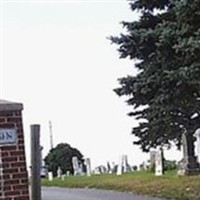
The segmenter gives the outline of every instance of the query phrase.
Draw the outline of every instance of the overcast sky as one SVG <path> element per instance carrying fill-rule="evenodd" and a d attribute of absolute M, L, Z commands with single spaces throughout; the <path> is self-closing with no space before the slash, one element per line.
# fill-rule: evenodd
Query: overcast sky
<path fill-rule="evenodd" d="M 30 155 L 30 124 L 41 124 L 41 143 L 44 148 L 44 157 L 50 149 L 49 130 L 48 122 L 52 120 L 54 146 L 61 142 L 65 142 L 80 150 L 83 155 L 90 158 L 93 166 L 104 164 L 108 161 L 117 163 L 121 154 L 128 154 L 129 164 L 138 165 L 149 158 L 149 154 L 143 154 L 139 147 L 132 144 L 134 138 L 131 134 L 131 127 L 137 124 L 134 120 L 126 115 L 131 109 L 124 102 L 125 98 L 120 98 L 113 92 L 114 88 L 118 87 L 117 78 L 136 73 L 133 62 L 128 60 L 121 60 L 117 51 L 117 46 L 112 44 L 107 38 L 111 35 L 119 35 L 123 30 L 120 22 L 124 20 L 132 21 L 138 18 L 138 14 L 130 11 L 127 0 L 66 0 L 60 1 L 40 0 L 1 0 L 1 99 L 24 103 L 24 125 L 26 148 L 26 154 Z M 170 158 L 180 158 L 181 154 L 172 152 Z M 27 161 L 29 164 L 31 158 L 27 157 Z"/>

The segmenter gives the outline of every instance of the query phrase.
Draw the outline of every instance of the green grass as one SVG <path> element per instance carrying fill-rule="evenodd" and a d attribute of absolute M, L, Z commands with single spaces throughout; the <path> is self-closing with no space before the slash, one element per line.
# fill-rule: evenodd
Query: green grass
<path fill-rule="evenodd" d="M 71 187 L 69 188 L 94 188 L 114 190 L 121 191 L 125 191 L 132 192 L 138 194 L 143 194 L 152 196 L 163 197 L 168 199 L 179 200 L 200 200 L 200 176 L 183 176 L 181 177 L 177 176 L 175 172 L 169 172 L 164 175 L 165 176 L 157 177 L 151 172 L 135 172 L 130 174 L 124 174 L 120 176 L 112 175 L 92 175 L 91 177 L 83 176 L 73 176 L 67 177 L 65 181 L 58 179 L 54 179 L 53 181 L 49 181 L 46 179 L 42 180 L 42 184 L 46 186 Z"/>

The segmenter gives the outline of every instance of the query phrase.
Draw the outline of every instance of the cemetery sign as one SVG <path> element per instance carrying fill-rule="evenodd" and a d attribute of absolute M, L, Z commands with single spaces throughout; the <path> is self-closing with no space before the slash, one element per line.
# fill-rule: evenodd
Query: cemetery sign
<path fill-rule="evenodd" d="M 11 129 L 3 128 L 4 129 L 0 129 L 0 146 L 15 145 L 17 142 L 17 133 L 15 129 Z"/>

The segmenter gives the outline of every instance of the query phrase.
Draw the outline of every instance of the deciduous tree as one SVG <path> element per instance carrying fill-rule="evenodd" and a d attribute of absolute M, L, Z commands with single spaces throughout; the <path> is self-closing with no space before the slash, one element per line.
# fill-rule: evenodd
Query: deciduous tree
<path fill-rule="evenodd" d="M 84 164 L 83 156 L 80 152 L 80 151 L 75 148 L 72 148 L 69 144 L 65 143 L 60 143 L 62 144 L 58 144 L 55 148 L 51 149 L 47 156 L 46 156 L 44 160 L 46 165 L 47 165 L 49 170 L 52 171 L 54 176 L 56 176 L 58 167 L 60 167 L 62 171 L 62 173 L 67 173 L 65 172 L 70 171 L 71 175 L 74 172 L 72 162 L 72 157 L 76 156 L 78 159 L 80 163 Z"/>

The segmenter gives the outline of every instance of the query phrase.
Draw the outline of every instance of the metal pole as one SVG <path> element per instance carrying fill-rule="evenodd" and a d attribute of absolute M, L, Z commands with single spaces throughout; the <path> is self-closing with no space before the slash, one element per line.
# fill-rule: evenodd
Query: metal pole
<path fill-rule="evenodd" d="M 40 125 L 31 125 L 31 162 L 31 199 L 34 200 L 41 200 L 41 183 L 40 172 L 41 166 L 40 149 Z"/>
<path fill-rule="evenodd" d="M 52 129 L 52 125 L 51 121 L 49 121 L 49 125 L 50 135 L 50 148 L 53 149 L 53 136 Z"/>

